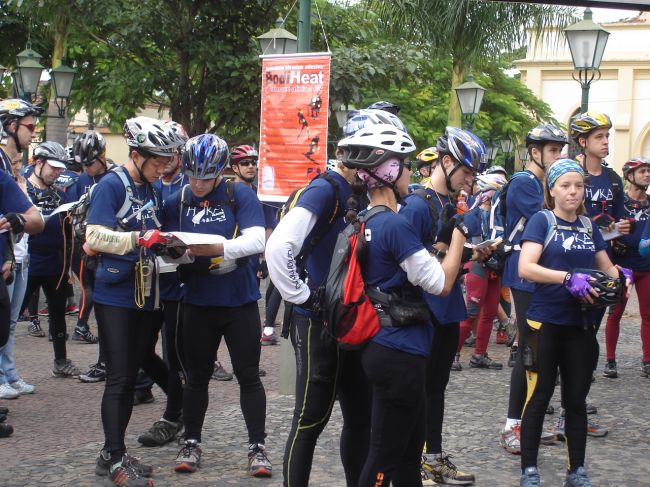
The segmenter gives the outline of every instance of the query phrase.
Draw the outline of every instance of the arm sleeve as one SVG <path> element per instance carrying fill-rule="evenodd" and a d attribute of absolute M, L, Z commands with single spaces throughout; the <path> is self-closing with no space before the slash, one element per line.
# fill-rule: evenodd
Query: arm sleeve
<path fill-rule="evenodd" d="M 408 280 L 414 285 L 422 287 L 427 293 L 437 295 L 441 293 L 444 287 L 445 281 L 445 276 L 442 267 L 438 261 L 428 253 L 425 249 L 421 249 L 408 257 L 401 262 L 400 266 L 407 274 Z"/>
<path fill-rule="evenodd" d="M 94 225 L 88 224 L 86 231 L 86 241 L 92 250 L 103 253 L 107 253 L 119 255 L 124 255 L 136 249 L 139 232 L 125 232 L 115 231 L 107 227 L 100 225 Z"/>
<path fill-rule="evenodd" d="M 265 235 L 265 231 L 264 227 L 259 226 L 247 227 L 241 231 L 241 235 L 234 239 L 223 242 L 224 248 L 224 260 L 233 260 L 238 258 L 261 253 L 264 251 Z"/>
<path fill-rule="evenodd" d="M 300 278 L 296 269 L 295 257 L 299 254 L 305 240 L 317 222 L 317 215 L 304 208 L 296 206 L 281 219 L 268 241 L 266 247 L 266 259 L 270 278 L 280 293 L 283 299 L 295 304 L 302 304 L 309 298 L 310 292 L 309 288 Z"/>

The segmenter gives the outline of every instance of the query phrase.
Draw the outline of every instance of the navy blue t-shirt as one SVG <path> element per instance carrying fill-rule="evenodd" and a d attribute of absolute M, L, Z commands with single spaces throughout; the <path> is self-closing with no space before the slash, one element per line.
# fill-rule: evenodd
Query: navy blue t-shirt
<path fill-rule="evenodd" d="M 0 213 L 3 215 L 9 213 L 23 213 L 33 206 L 31 201 L 22 191 L 8 172 L 0 170 Z M 7 246 L 7 238 L 10 233 L 6 232 L 0 238 L 0 256 L 4 257 Z"/>
<path fill-rule="evenodd" d="M 28 179 L 26 182 L 28 194 L 34 205 L 38 207 L 46 220 L 43 232 L 30 236 L 28 240 L 28 249 L 30 257 L 29 274 L 35 276 L 57 276 L 61 274 L 63 267 L 64 244 L 62 223 L 65 213 L 60 213 L 49 218 L 48 217 L 54 210 L 63 204 L 73 201 L 70 194 L 52 187 L 42 190 L 34 186 Z"/>
<path fill-rule="evenodd" d="M 457 280 L 453 286 L 450 293 L 446 296 L 438 296 L 423 292 L 424 297 L 431 311 L 442 325 L 456 323 L 464 320 L 467 316 L 465 302 L 460 284 Z M 414 228 L 421 242 L 427 242 L 431 229 L 431 219 L 427 202 L 415 195 L 409 195 L 400 211 L 400 215 L 404 216 Z M 438 215 L 442 215 L 444 205 L 450 205 L 455 208 L 454 201 L 447 196 L 438 194 L 430 189 L 425 189 L 431 196 L 438 211 Z M 441 230 L 443 220 L 439 219 L 436 234 Z M 430 251 L 430 244 L 426 247 Z"/>
<path fill-rule="evenodd" d="M 641 257 L 638 248 L 645 227 L 650 215 L 650 206 L 648 200 L 642 201 L 631 200 L 626 193 L 624 206 L 625 208 L 624 218 L 629 219 L 634 219 L 636 222 L 634 230 L 630 235 L 625 235 L 617 238 L 620 242 L 624 244 L 626 251 L 624 255 L 619 255 L 614 252 L 614 262 L 624 267 L 626 267 L 638 272 L 646 272 L 650 271 L 650 259 Z"/>
<path fill-rule="evenodd" d="M 69 193 L 70 197 L 70 201 L 76 201 L 76 183 L 79 178 L 78 174 L 72 171 L 66 169 L 57 179 L 55 183 L 56 188 L 63 192 Z"/>
<path fill-rule="evenodd" d="M 152 261 L 154 256 L 148 249 L 138 248 L 124 255 L 104 253 L 99 254 L 95 280 L 94 299 L 97 303 L 126 308 L 152 310 L 155 298 L 155 289 L 147 297 L 144 307 L 140 308 L 136 305 L 134 293 L 135 285 L 135 265 L 140 259 L 140 252 L 144 252 L 143 260 Z M 97 185 L 93 190 L 88 210 L 87 225 L 100 225 L 113 229 L 118 229 L 116 214 L 125 202 L 126 192 L 124 185 L 118 175 L 110 171 Z M 127 173 L 128 180 L 133 191 L 133 197 L 130 202 L 131 206 L 125 218 L 127 219 L 149 201 L 153 201 L 155 205 L 129 220 L 121 229 L 127 231 L 141 231 L 155 229 L 156 225 L 154 218 L 160 218 L 159 197 L 151 184 L 136 185 Z"/>
<path fill-rule="evenodd" d="M 515 227 L 522 217 L 528 222 L 532 216 L 542 208 L 543 202 L 543 194 L 541 182 L 529 171 L 524 171 L 514 176 L 509 183 L 505 201 L 506 207 L 505 238 L 509 237 Z M 518 268 L 520 250 L 514 250 L 506 259 L 502 280 L 503 286 L 531 293 L 534 291 L 534 284 L 519 277 Z M 512 245 L 520 245 L 523 232 L 519 230 L 512 238 Z"/>
<path fill-rule="evenodd" d="M 589 174 L 585 188 L 585 203 L 586 213 L 591 219 L 602 213 L 612 216 L 617 221 L 623 217 L 624 211 L 623 184 L 619 175 L 615 173 L 610 169 L 602 167 L 601 175 L 596 176 Z M 615 195 L 609 175 L 610 170 L 614 179 L 618 181 L 619 192 L 618 197 L 615 202 Z"/>
<path fill-rule="evenodd" d="M 260 203 L 252 189 L 241 183 L 231 183 L 234 197 L 234 214 L 227 194 L 226 183 L 224 179 L 220 184 L 205 197 L 199 198 L 192 194 L 189 185 L 173 194 L 165 201 L 162 214 L 163 229 L 167 231 L 179 231 L 218 235 L 231 239 L 235 238 L 236 233 L 251 227 L 264 227 L 264 218 Z M 179 266 L 184 277 L 183 294 L 183 302 L 199 306 L 238 307 L 257 300 L 261 298 L 254 269 L 250 262 L 250 258 L 244 258 L 234 271 L 218 275 L 209 273 L 210 267 L 215 265 L 209 257 L 196 257 L 195 263 Z M 182 195 L 185 200 L 181 206 Z"/>
<path fill-rule="evenodd" d="M 595 224 L 591 221 L 593 238 L 586 232 L 558 229 L 555 236 L 541 255 L 538 264 L 549 269 L 569 272 L 571 269 L 578 268 L 595 269 L 595 253 L 606 248 L 606 244 Z M 570 294 L 564 286 L 559 284 L 543 284 L 535 283 L 534 291 L 528 311 L 527 317 L 532 320 L 558 325 L 583 326 L 580 302 Z M 543 245 L 549 232 L 549 224 L 546 217 L 542 212 L 538 212 L 528 221 L 521 241 L 532 241 Z M 569 222 L 556 217 L 558 225 L 572 226 L 576 228 L 581 228 L 581 221 Z"/>
<path fill-rule="evenodd" d="M 409 284 L 405 273 L 399 265 L 405 259 L 424 248 L 420 239 L 413 228 L 403 216 L 388 210 L 375 215 L 366 223 L 365 234 L 368 245 L 367 263 L 362 271 L 365 283 L 387 293 L 398 290 Z M 428 356 L 430 352 L 433 336 L 433 325 L 429 322 L 396 328 L 381 328 L 379 333 L 371 340 L 386 347 L 417 355 Z"/>
<path fill-rule="evenodd" d="M 327 174 L 338 184 L 340 214 L 336 218 L 334 222 L 328 229 L 306 259 L 305 267 L 308 279 L 314 287 L 324 285 L 329 269 L 334 248 L 338 234 L 346 225 L 344 218 L 347 201 L 351 194 L 351 188 L 348 182 L 336 172 L 328 170 Z M 321 177 L 314 179 L 300 195 L 295 206 L 303 208 L 317 216 L 317 221 L 314 227 L 303 243 L 303 247 L 309 244 L 312 237 L 322 230 L 323 226 L 328 225 L 328 221 L 334 211 L 336 194 L 332 184 Z M 293 310 L 304 315 L 310 314 L 296 305 Z"/>
<path fill-rule="evenodd" d="M 82 196 L 87 193 L 91 186 L 99 182 L 104 176 L 111 171 L 106 171 L 95 176 L 89 176 L 86 172 L 82 172 L 79 176 L 76 182 L 74 192 L 75 196 L 77 200 Z"/>

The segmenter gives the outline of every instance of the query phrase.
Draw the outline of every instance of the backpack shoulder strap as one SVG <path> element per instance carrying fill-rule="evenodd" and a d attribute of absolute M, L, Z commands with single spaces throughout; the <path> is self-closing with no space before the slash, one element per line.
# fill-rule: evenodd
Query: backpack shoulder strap
<path fill-rule="evenodd" d="M 133 196 L 133 190 L 125 170 L 120 166 L 111 171 L 110 171 L 118 176 L 123 185 L 125 189 L 125 199 L 122 205 L 116 214 L 118 221 L 126 216 L 131 207 Z"/>
<path fill-rule="evenodd" d="M 178 201 L 178 217 L 179 231 L 182 231 L 182 215 L 183 209 L 187 204 L 187 203 L 185 199 L 186 195 L 186 191 L 189 186 L 189 184 L 184 184 L 186 185 L 183 185 L 180 191 L 180 197 Z"/>
<path fill-rule="evenodd" d="M 545 250 L 557 232 L 557 220 L 554 213 L 547 209 L 543 209 L 542 212 L 545 216 L 547 220 L 548 227 L 545 239 L 543 246 L 543 250 Z"/>
<path fill-rule="evenodd" d="M 593 228 L 591 220 L 585 215 L 579 215 L 579 219 L 581 223 L 583 228 L 589 236 L 593 238 Z"/>
<path fill-rule="evenodd" d="M 614 202 L 620 197 L 622 191 L 620 182 L 615 171 L 611 167 L 603 166 L 607 173 L 612 189 Z"/>
<path fill-rule="evenodd" d="M 331 215 L 328 220 L 328 224 L 332 224 L 335 220 L 338 215 L 342 212 L 342 208 L 340 200 L 340 190 L 338 182 L 330 175 L 326 172 L 320 174 L 317 178 L 321 178 L 327 181 L 332 187 L 334 191 L 334 196 L 335 202 L 333 210 Z"/>
<path fill-rule="evenodd" d="M 387 207 L 383 205 L 379 205 L 372 208 L 366 213 L 358 219 L 362 222 L 366 222 L 371 218 L 375 216 L 380 213 L 391 210 Z"/>

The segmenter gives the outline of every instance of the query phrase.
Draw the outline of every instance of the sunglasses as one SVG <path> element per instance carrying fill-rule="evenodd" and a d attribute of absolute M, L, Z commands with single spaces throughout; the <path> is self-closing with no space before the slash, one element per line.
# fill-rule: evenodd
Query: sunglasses
<path fill-rule="evenodd" d="M 256 162 L 258 161 L 242 161 L 237 164 L 244 167 L 246 167 L 251 166 L 256 167 L 258 163 Z"/>
<path fill-rule="evenodd" d="M 24 127 L 28 129 L 29 131 L 33 133 L 36 129 L 36 125 L 34 124 L 21 124 L 23 123 L 19 124 L 19 125 Z"/>

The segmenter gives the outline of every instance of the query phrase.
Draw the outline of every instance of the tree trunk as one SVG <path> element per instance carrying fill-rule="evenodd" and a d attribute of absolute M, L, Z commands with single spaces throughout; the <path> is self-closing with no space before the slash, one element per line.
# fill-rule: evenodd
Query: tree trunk
<path fill-rule="evenodd" d="M 67 130 L 69 122 L 67 118 L 67 110 L 64 118 L 59 118 L 59 110 L 55 103 L 56 95 L 53 80 L 50 83 L 50 94 L 47 114 L 49 118 L 47 118 L 46 127 L 47 140 L 58 142 L 65 147 L 67 144 Z M 67 19 L 60 19 L 54 34 L 54 43 L 52 55 L 52 68 L 58 67 L 61 63 L 65 53 L 66 43 L 69 24 Z"/>
<path fill-rule="evenodd" d="M 452 83 L 450 97 L 448 117 L 448 125 L 458 127 L 462 127 L 462 116 L 455 90 L 456 87 L 463 83 L 465 70 L 463 61 L 454 57 L 452 69 Z"/>

